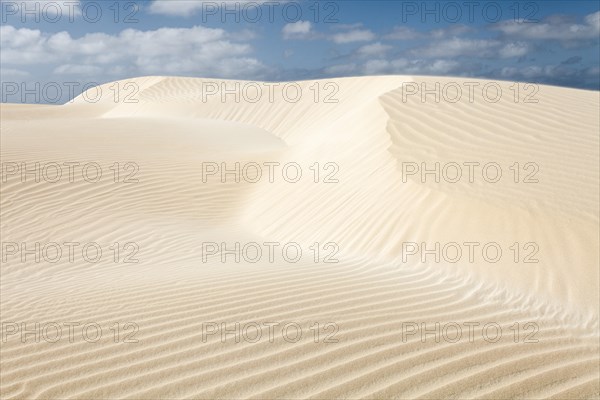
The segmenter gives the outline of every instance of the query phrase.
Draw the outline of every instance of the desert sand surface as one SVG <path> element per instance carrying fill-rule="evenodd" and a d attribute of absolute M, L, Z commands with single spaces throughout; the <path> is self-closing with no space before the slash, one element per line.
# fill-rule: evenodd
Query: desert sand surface
<path fill-rule="evenodd" d="M 383 76 L 327 80 L 338 88 L 334 102 L 316 101 L 310 88 L 325 81 L 299 82 L 304 94 L 298 102 L 284 101 L 281 86 L 274 90 L 274 100 L 236 101 L 235 96 L 201 98 L 207 79 L 151 77 L 128 80 L 139 87 L 134 104 L 116 100 L 106 84 L 100 101 L 91 104 L 81 96 L 64 106 L 1 105 L 1 154 L 3 166 L 74 162 L 100 164 L 104 176 L 95 183 L 78 178 L 36 182 L 34 172 L 25 178 L 4 166 L 0 202 L 3 255 L 0 280 L 2 332 L 0 398 L 5 399 L 425 399 L 600 398 L 599 201 L 600 93 L 540 85 L 533 102 L 524 101 L 532 93 L 524 90 L 515 95 L 510 82 L 497 82 L 504 94 L 498 102 L 485 101 L 478 90 L 472 102 L 465 94 L 454 102 L 405 95 L 407 86 L 487 81 L 433 77 Z M 403 173 L 406 165 L 495 162 L 502 167 L 503 179 L 492 184 L 482 179 L 438 182 Z M 465 243 L 496 243 L 504 252 L 498 261 L 463 256 L 458 262 L 406 254 L 406 243 Z M 304 177 L 293 183 L 281 178 L 280 171 L 255 183 L 217 174 L 203 176 L 207 163 L 234 165 L 238 163 L 299 164 Z M 55 262 L 15 253 L 6 243 L 98 243 L 106 254 L 97 262 L 63 256 Z M 294 262 L 276 255 L 274 263 L 265 256 L 254 262 L 208 251 L 202 243 L 267 243 L 300 245 L 302 256 Z M 407 333 L 422 326 L 462 326 L 462 338 L 455 340 L 452 328 L 443 334 Z M 101 326 L 101 338 L 82 340 L 82 325 Z M 482 333 L 487 323 L 502 329 L 496 341 Z M 236 342 L 235 323 L 248 328 L 247 336 Z M 536 182 L 524 182 L 533 162 Z M 65 323 L 77 323 L 72 342 Z M 295 324 L 288 337 L 279 332 L 288 323 Z M 517 163 L 521 174 L 517 183 L 510 167 Z M 109 247 L 116 242 L 121 250 L 116 260 Z M 48 328 L 40 340 L 35 323 Z M 266 323 L 277 324 L 271 341 Z M 523 262 L 533 249 L 536 262 Z M 53 342 L 56 324 L 63 335 Z M 473 341 L 465 326 L 473 322 Z M 222 324 L 235 333 L 222 335 Z M 121 174 L 114 180 L 114 163 Z M 121 333 L 115 341 L 115 322 Z M 321 250 L 315 260 L 315 242 Z M 509 250 L 515 242 L 520 253 Z"/>

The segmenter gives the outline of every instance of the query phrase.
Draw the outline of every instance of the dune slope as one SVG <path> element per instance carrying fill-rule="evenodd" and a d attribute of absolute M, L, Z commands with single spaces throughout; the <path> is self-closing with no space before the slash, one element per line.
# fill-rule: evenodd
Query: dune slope
<path fill-rule="evenodd" d="M 510 83 L 498 82 L 504 96 L 494 103 L 480 95 L 456 97 L 454 82 L 463 87 L 465 79 L 388 76 L 299 82 L 303 94 L 297 102 L 287 101 L 282 84 L 257 100 L 247 94 L 207 95 L 216 86 L 254 89 L 244 82 L 162 77 L 138 78 L 117 84 L 135 84 L 134 104 L 117 100 L 105 84 L 101 99 L 91 104 L 84 95 L 61 107 L 2 105 L 1 148 L 3 175 L 0 203 L 1 232 L 3 244 L 97 243 L 106 254 L 98 262 L 64 256 L 54 263 L 3 251 L 0 286 L 3 333 L 0 354 L 0 398 L 129 398 L 133 399 L 350 398 L 600 398 L 599 293 L 599 93 L 541 86 L 530 103 L 531 91 L 515 93 Z M 27 165 L 73 162 L 98 165 L 104 175 L 94 183 L 80 178 L 36 181 L 32 172 L 24 183 L 19 173 L 4 168 Z M 265 255 L 256 261 L 207 250 L 206 244 L 267 243 L 298 245 L 303 254 L 293 262 L 277 253 L 273 263 Z M 103 336 L 96 341 L 75 340 L 22 340 L 22 330 L 54 323 L 63 326 L 69 322 L 98 324 Z M 500 165 L 503 179 L 491 184 L 476 167 L 473 180 L 408 173 L 408 168 L 436 168 L 449 173 L 454 165 Z M 433 248 L 437 245 L 478 243 L 473 259 L 408 253 L 415 244 Z M 406 93 L 422 85 L 434 87 L 437 82 L 449 89 L 440 101 Z M 263 335 L 258 341 L 223 334 L 222 323 L 235 332 L 236 324 Z M 481 248 L 491 242 L 504 253 L 497 261 L 482 257 Z M 278 331 L 287 323 L 295 324 L 303 336 L 292 340 Z M 263 179 L 253 179 L 256 165 L 262 167 Z M 277 166 L 271 182 L 266 175 L 269 165 Z M 271 341 L 268 323 L 278 324 Z M 497 339 L 486 326 L 502 329 Z M 134 329 L 135 344 L 123 339 Z M 288 165 L 295 167 L 285 177 L 280 170 Z M 454 341 L 457 324 L 464 336 Z M 123 329 L 116 341 L 114 323 Z"/>

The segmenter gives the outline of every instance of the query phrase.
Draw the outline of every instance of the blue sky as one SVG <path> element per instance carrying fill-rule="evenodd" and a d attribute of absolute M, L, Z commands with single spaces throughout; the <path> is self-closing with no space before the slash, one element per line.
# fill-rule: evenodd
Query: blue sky
<path fill-rule="evenodd" d="M 152 1 L 0 0 L 2 14 L 0 71 L 2 82 L 105 82 L 145 75 L 171 75 L 277 81 L 364 75 L 392 74 L 460 76 L 522 81 L 598 90 L 600 85 L 600 6 L 598 1 L 351 1 L 234 1 L 166 0 Z"/>

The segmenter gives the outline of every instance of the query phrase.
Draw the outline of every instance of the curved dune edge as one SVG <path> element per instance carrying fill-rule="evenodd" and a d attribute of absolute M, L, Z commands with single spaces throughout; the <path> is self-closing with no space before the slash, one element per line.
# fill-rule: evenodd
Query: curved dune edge
<path fill-rule="evenodd" d="M 263 100 L 256 103 L 200 99 L 205 83 L 229 81 L 160 77 L 131 79 L 139 88 L 137 104 L 115 104 L 110 92 L 93 105 L 81 99 L 60 107 L 2 106 L 2 161 L 94 160 L 104 165 L 126 160 L 138 163 L 140 184 L 116 186 L 110 181 L 91 185 L 83 183 L 3 183 L 0 198 L 3 241 L 138 242 L 140 264 L 122 265 L 105 260 L 92 266 L 83 262 L 47 264 L 12 261 L 1 264 L 2 321 L 35 322 L 94 321 L 106 328 L 116 321 L 138 323 L 138 344 L 114 343 L 109 336 L 92 345 L 85 342 L 21 343 L 16 335 L 1 345 L 1 398 L 469 398 L 599 398 L 598 256 L 598 92 L 540 86 L 536 103 L 516 102 L 512 94 L 493 104 L 485 101 L 422 102 L 418 95 L 402 99 L 402 84 L 429 84 L 467 81 L 449 78 L 388 76 L 328 80 L 338 86 L 337 103 L 315 102 L 310 89 L 318 81 L 299 82 L 305 94 L 298 103 Z M 497 162 L 506 168 L 515 162 L 540 164 L 539 184 L 423 183 L 413 178 L 402 182 L 402 162 Z M 335 242 L 339 245 L 338 264 L 314 263 L 309 252 L 298 264 L 202 262 L 201 242 L 296 241 L 306 249 L 313 243 Z M 503 247 L 533 241 L 538 243 L 540 263 L 529 265 L 506 259 L 494 264 L 401 261 L 402 242 L 500 242 Z M 201 162 L 299 162 L 305 171 L 316 162 L 338 164 L 337 184 L 311 182 L 239 183 L 201 182 Z M 278 338 L 273 342 L 219 342 L 218 338 L 199 340 L 203 322 L 297 321 L 308 333 L 313 322 L 338 324 L 338 343 L 314 343 L 310 334 L 294 344 Z M 402 338 L 402 323 L 465 323 L 498 323 L 507 333 L 515 323 L 539 325 L 538 343 L 516 343 L 509 333 L 493 344 L 484 340 L 454 343 Z M 499 83 L 506 94 L 511 83 Z"/>

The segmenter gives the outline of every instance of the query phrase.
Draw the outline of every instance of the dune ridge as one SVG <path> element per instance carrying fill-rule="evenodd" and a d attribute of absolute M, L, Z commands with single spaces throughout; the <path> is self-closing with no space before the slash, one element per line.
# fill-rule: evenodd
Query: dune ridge
<path fill-rule="evenodd" d="M 598 195 L 599 93 L 540 85 L 537 103 L 516 102 L 512 94 L 495 103 L 463 97 L 455 103 L 422 101 L 419 96 L 404 97 L 406 85 L 464 82 L 453 78 L 385 76 L 298 82 L 304 94 L 297 103 L 282 101 L 281 84 L 274 91 L 276 100 L 235 101 L 234 95 L 202 97 L 208 85 L 236 84 L 232 81 L 149 76 L 116 83 L 137 85 L 136 103 L 115 102 L 107 83 L 100 100 L 90 105 L 82 95 L 67 105 L 54 107 L 2 105 L 2 162 L 93 161 L 105 166 L 135 162 L 139 183 L 127 185 L 103 179 L 100 183 L 3 181 L 0 200 L 3 242 L 137 242 L 139 263 L 126 265 L 107 259 L 92 265 L 83 261 L 47 263 L 11 259 L 1 264 L 2 322 L 94 321 L 105 327 L 116 321 L 139 324 L 138 343 L 114 343 L 108 335 L 97 342 L 21 343 L 17 334 L 1 344 L 1 398 L 262 398 L 599 398 Z M 403 180 L 403 163 L 466 162 L 498 162 L 505 170 L 514 163 L 537 162 L 539 184 L 422 182 L 415 176 Z M 540 263 L 523 265 L 506 257 L 496 263 L 402 261 L 403 243 L 500 242 L 505 250 L 513 243 L 536 242 Z M 201 341 L 202 322 L 245 323 L 271 321 L 298 322 L 308 333 L 313 322 L 338 324 L 337 343 L 315 343 L 309 335 L 292 344 L 278 336 L 273 342 L 220 342 L 217 336 Z M 203 162 L 230 163 L 296 162 L 310 175 L 313 164 L 335 163 L 337 183 L 302 181 L 220 182 L 216 177 L 203 181 Z M 509 333 L 493 344 L 481 338 L 481 325 L 472 343 L 402 338 L 403 323 L 462 323 L 470 321 L 498 324 L 508 333 L 514 324 L 538 324 L 537 343 L 516 343 Z M 221 262 L 218 253 L 203 263 L 202 242 L 299 242 L 306 254 L 298 263 Z M 339 263 L 315 262 L 308 248 L 315 243 L 337 243 Z M 327 82 L 337 88 L 332 103 L 324 102 Z M 510 82 L 498 82 L 504 93 L 511 93 Z M 315 84 L 322 91 L 318 102 L 313 95 Z"/>

